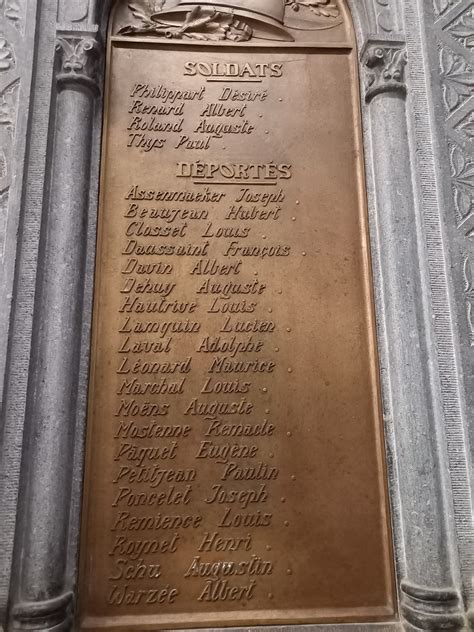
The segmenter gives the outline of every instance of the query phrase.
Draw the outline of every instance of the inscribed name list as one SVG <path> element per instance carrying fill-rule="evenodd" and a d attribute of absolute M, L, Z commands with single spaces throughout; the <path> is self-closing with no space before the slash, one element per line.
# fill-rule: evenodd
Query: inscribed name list
<path fill-rule="evenodd" d="M 82 629 L 95 629 L 101 626 L 134 628 L 364 620 L 389 617 L 392 586 L 370 275 L 356 90 L 349 50 L 319 53 L 317 49 L 221 49 L 117 44 L 112 45 L 105 131 L 88 440 L 82 575 Z"/>

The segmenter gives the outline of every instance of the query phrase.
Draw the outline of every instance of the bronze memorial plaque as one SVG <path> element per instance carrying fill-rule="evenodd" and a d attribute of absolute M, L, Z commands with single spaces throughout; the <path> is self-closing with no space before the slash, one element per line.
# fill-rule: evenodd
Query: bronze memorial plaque
<path fill-rule="evenodd" d="M 80 584 L 79 625 L 80 630 L 122 630 L 326 622 L 384 621 L 394 617 L 394 587 L 365 197 L 356 51 L 350 15 L 341 1 L 227 0 L 169 3 L 138 1 L 118 4 L 110 25 L 96 283 Z"/>

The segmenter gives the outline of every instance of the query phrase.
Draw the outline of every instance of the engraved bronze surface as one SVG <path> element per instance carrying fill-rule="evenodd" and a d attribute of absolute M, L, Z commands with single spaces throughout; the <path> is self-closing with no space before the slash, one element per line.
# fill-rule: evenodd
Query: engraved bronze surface
<path fill-rule="evenodd" d="M 79 609 L 79 629 L 149 630 L 164 628 L 390 620 L 394 615 L 394 591 L 367 230 L 355 51 L 347 12 L 342 3 L 285 2 L 245 2 L 182 3 L 153 11 L 148 3 L 132 3 L 117 10 L 110 37 L 88 430 Z"/>

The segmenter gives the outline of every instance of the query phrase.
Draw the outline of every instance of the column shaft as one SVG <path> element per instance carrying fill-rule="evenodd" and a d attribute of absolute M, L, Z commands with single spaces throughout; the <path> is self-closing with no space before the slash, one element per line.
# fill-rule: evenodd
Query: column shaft
<path fill-rule="evenodd" d="M 10 613 L 10 630 L 70 630 L 72 594 L 65 583 L 76 412 L 85 267 L 87 214 L 89 202 L 90 162 L 94 100 L 94 84 L 84 72 L 87 66 L 86 52 L 94 50 L 93 40 L 64 40 L 57 48 L 62 55 L 55 112 L 51 170 L 41 236 L 32 357 L 25 424 L 25 444 L 22 472 L 22 502 L 16 543 L 17 581 L 13 591 L 15 600 Z"/>
<path fill-rule="evenodd" d="M 402 581 L 401 607 L 408 629 L 440 630 L 444 629 L 463 630 L 464 619 L 455 577 L 450 499 L 443 491 L 447 486 L 449 475 L 442 425 L 443 416 L 436 366 L 432 366 L 430 359 L 434 343 L 429 303 L 429 279 L 420 264 L 423 259 L 423 226 L 416 207 L 412 176 L 412 158 L 408 134 L 405 90 L 403 74 L 406 61 L 403 47 L 375 46 L 368 51 L 365 64 L 370 68 L 367 97 L 370 104 L 371 139 L 374 158 L 375 197 L 378 211 L 377 226 L 382 274 L 384 316 L 387 333 L 390 391 L 396 443 L 406 574 Z"/>

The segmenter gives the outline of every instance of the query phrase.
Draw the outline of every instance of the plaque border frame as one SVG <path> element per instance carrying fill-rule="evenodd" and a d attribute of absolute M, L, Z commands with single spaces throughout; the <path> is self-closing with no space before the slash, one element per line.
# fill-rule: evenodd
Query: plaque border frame
<path fill-rule="evenodd" d="M 124 36 L 111 33 L 110 24 L 114 12 L 121 0 L 113 0 L 104 40 L 105 55 L 104 64 L 111 55 L 114 47 L 142 48 L 147 44 L 161 50 L 168 48 L 189 51 L 191 48 L 218 51 L 221 47 L 236 51 L 240 48 L 251 51 L 262 50 L 285 53 L 295 50 L 317 51 L 322 49 L 327 55 L 332 49 L 341 54 L 354 54 L 357 61 L 357 49 L 350 41 L 325 43 L 273 41 L 249 41 L 241 43 L 235 42 L 196 41 L 192 42 L 167 40 L 163 41 L 152 36 Z M 387 543 L 391 556 L 387 573 L 392 590 L 393 603 L 391 605 L 395 617 L 391 617 L 390 606 L 375 606 L 372 610 L 378 610 L 377 623 L 369 624 L 377 626 L 389 625 L 398 618 L 399 604 L 396 597 L 396 567 L 394 543 L 394 531 L 392 522 L 390 495 L 387 467 L 386 444 L 383 422 L 382 418 L 377 425 L 377 435 L 381 435 L 377 448 L 377 458 L 380 462 L 383 485 L 383 507 L 389 539 Z M 264 630 L 268 627 L 282 629 L 305 626 L 332 630 L 332 626 L 358 626 L 365 617 L 363 613 L 366 608 L 363 606 L 353 609 L 353 615 L 347 614 L 347 618 L 353 618 L 355 622 L 335 624 L 331 622 L 336 616 L 320 617 L 325 623 L 310 623 L 311 616 L 307 614 L 297 623 L 278 623 L 278 617 L 269 617 L 270 623 L 259 623 L 250 628 L 242 623 L 238 627 L 202 625 L 197 630 L 240 630 Z M 382 408 L 382 400 L 378 356 L 378 343 L 376 327 L 375 299 L 373 295 L 370 305 L 372 327 L 371 332 L 375 337 L 369 354 L 374 364 L 375 379 L 374 383 L 378 391 L 376 406 Z M 358 148 L 363 146 L 362 115 L 360 102 L 362 98 L 359 67 L 351 62 L 350 71 L 355 81 L 355 89 L 358 99 L 354 112 L 354 118 L 359 125 L 356 130 Z M 87 616 L 84 621 L 91 623 L 84 630 L 95 627 L 113 630 L 122 629 L 126 632 L 126 623 L 119 625 L 120 617 L 101 617 Z M 111 85 L 111 76 L 110 67 L 104 66 L 104 85 L 100 87 L 103 104 L 102 125 L 108 114 Z M 367 220 L 364 232 L 363 248 L 368 250 L 368 263 L 369 267 L 365 281 L 373 294 L 373 276 L 370 246 L 369 224 Z M 106 124 L 101 130 L 99 180 L 104 177 L 105 164 L 104 159 L 108 153 L 105 138 Z M 81 487 L 80 530 L 86 523 L 85 515 L 87 511 L 83 494 L 88 492 L 87 478 Z M 357 179 L 361 184 L 365 184 L 365 160 L 357 160 Z M 79 594 L 74 592 L 74 626 L 79 625 L 78 610 L 81 606 Z M 360 211 L 367 211 L 366 190 L 360 187 Z M 86 539 L 81 533 L 77 544 L 78 570 L 81 566 L 80 549 Z M 99 192 L 97 213 L 98 217 L 104 205 L 105 191 Z M 100 226 L 94 234 L 98 238 L 95 246 L 95 258 L 100 255 Z M 80 471 L 82 477 L 87 461 L 87 435 L 84 439 L 84 461 Z M 90 357 L 92 356 L 94 344 L 93 321 L 91 317 L 91 342 Z M 164 615 L 167 621 L 180 620 L 181 614 Z M 91 410 L 91 403 L 88 399 L 84 432 L 86 436 L 87 419 Z M 117 625 L 109 626 L 100 624 L 102 619 L 117 621 Z M 206 618 L 206 613 L 193 613 L 193 619 Z M 214 619 L 223 619 L 223 616 L 207 615 L 209 623 Z M 92 380 L 94 368 L 89 366 L 88 381 Z M 192 625 L 175 628 L 184 631 L 193 629 Z M 95 265 L 93 282 L 96 287 L 98 277 Z M 167 624 L 161 624 L 159 630 L 168 629 Z M 134 616 L 125 615 L 124 620 L 130 621 Z M 349 39 L 355 38 L 355 31 L 351 31 Z M 144 616 L 143 619 L 152 619 L 154 616 Z M 92 392 L 88 384 L 88 396 Z M 310 613 L 308 608 L 302 612 Z M 78 591 L 80 582 L 76 585 Z M 341 613 L 346 609 L 340 609 Z"/>

